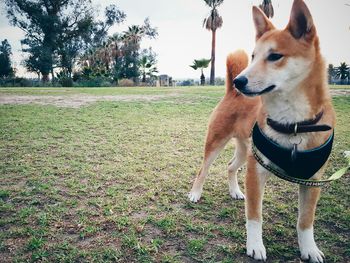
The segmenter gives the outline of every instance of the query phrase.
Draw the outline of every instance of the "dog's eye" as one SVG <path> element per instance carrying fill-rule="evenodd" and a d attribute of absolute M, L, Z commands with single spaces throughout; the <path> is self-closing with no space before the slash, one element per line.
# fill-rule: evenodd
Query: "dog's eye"
<path fill-rule="evenodd" d="M 255 55 L 253 53 L 251 56 L 251 60 L 254 60 Z"/>
<path fill-rule="evenodd" d="M 271 62 L 276 61 L 277 61 L 281 59 L 282 57 L 283 59 L 283 55 L 278 53 L 271 53 L 267 58 L 268 61 L 273 61 Z"/>

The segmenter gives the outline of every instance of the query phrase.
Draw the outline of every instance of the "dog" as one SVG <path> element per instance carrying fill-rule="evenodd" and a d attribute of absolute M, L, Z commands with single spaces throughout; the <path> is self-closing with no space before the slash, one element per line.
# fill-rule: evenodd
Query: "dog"
<path fill-rule="evenodd" d="M 253 7 L 253 19 L 256 31 L 256 45 L 252 55 L 251 62 L 248 66 L 248 56 L 242 51 L 238 51 L 228 56 L 227 60 L 226 93 L 211 115 L 208 127 L 202 165 L 189 194 L 189 199 L 196 203 L 201 197 L 204 182 L 211 164 L 231 138 L 235 138 L 235 153 L 228 166 L 229 192 L 234 199 L 245 199 L 247 239 L 246 243 L 247 255 L 256 260 L 266 261 L 266 251 L 262 237 L 262 204 L 265 183 L 272 172 L 263 163 L 272 163 L 264 154 L 259 160 L 254 150 L 254 134 L 279 148 L 287 149 L 291 154 L 291 163 L 303 152 L 309 152 L 330 145 L 333 139 L 335 116 L 327 84 L 326 66 L 321 54 L 316 28 L 309 10 L 303 0 L 294 0 L 289 21 L 285 29 L 279 31 L 259 8 Z M 316 208 L 321 188 L 299 185 L 299 205 L 297 230 L 301 259 L 320 263 L 324 262 L 324 255 L 315 243 L 313 226 Z M 314 170 L 308 168 L 314 166 L 311 162 L 303 167 L 299 167 L 299 172 L 316 171 L 307 177 L 311 180 L 320 180 L 327 164 L 329 151 L 323 162 Z M 237 171 L 247 160 L 247 171 L 245 181 L 245 197 L 239 187 L 237 180 Z M 307 124 L 304 132 L 297 126 Z M 288 134 L 284 131 L 286 127 L 294 129 Z M 290 137 L 298 137 L 298 142 L 293 141 Z M 253 132 L 253 140 L 249 139 Z"/>

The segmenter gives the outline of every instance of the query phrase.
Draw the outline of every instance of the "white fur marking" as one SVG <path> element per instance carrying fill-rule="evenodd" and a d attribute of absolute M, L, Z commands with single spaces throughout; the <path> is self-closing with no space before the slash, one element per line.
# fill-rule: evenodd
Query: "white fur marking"
<path fill-rule="evenodd" d="M 198 190 L 196 191 L 192 191 L 188 194 L 188 198 L 189 198 L 191 202 L 197 203 L 199 200 L 201 196 L 202 192 L 202 190 Z"/>
<path fill-rule="evenodd" d="M 229 187 L 229 191 L 232 198 L 238 200 L 244 200 L 245 198 L 244 194 L 242 193 L 238 184 L 234 184 L 233 186 L 230 182 Z"/>
<path fill-rule="evenodd" d="M 202 166 L 200 174 L 197 177 L 188 196 L 189 200 L 194 203 L 198 202 L 201 197 L 206 176 L 208 175 L 209 168 L 210 166 L 216 158 L 219 153 L 221 149 L 219 148 L 218 148 L 210 154 L 210 155 L 204 162 Z"/>
<path fill-rule="evenodd" d="M 309 260 L 309 262 L 316 263 L 323 263 L 324 261 L 324 254 L 318 248 L 314 240 L 313 227 L 311 227 L 311 228 L 303 230 L 297 228 L 298 236 L 298 241 L 301 255 L 301 259 L 305 260 Z"/>
<path fill-rule="evenodd" d="M 246 243 L 247 251 L 247 255 L 255 259 L 256 260 L 261 260 L 266 261 L 266 250 L 263 244 L 262 235 L 262 223 L 254 220 L 248 220 L 246 225 L 247 231 L 247 245 Z"/>

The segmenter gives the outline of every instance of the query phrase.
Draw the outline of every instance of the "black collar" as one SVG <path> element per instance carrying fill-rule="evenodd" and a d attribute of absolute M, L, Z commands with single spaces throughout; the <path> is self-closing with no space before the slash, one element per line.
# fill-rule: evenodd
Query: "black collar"
<path fill-rule="evenodd" d="M 317 125 L 315 124 L 319 122 L 323 115 L 323 111 L 322 111 L 316 115 L 315 118 L 295 123 L 283 124 L 273 120 L 269 118 L 267 118 L 267 124 L 273 129 L 278 132 L 286 134 L 293 134 L 311 132 L 327 131 L 333 129 L 328 125 Z"/>
<path fill-rule="evenodd" d="M 296 158 L 294 159 L 291 158 L 293 149 L 283 147 L 270 139 L 263 133 L 257 124 L 254 125 L 252 136 L 252 145 L 258 149 L 270 162 L 277 166 L 281 169 L 288 175 L 295 178 L 306 179 L 310 178 L 324 165 L 328 158 L 331 153 L 334 135 L 334 131 L 323 145 L 313 149 L 301 151 L 296 151 Z"/>

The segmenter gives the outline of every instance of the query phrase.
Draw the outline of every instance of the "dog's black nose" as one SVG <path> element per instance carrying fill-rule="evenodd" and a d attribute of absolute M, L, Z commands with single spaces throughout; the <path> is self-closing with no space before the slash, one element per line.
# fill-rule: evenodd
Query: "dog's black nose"
<path fill-rule="evenodd" d="M 237 89 L 240 90 L 244 88 L 247 84 L 248 83 L 248 79 L 246 77 L 242 76 L 241 77 L 235 78 L 233 81 L 234 84 Z"/>

